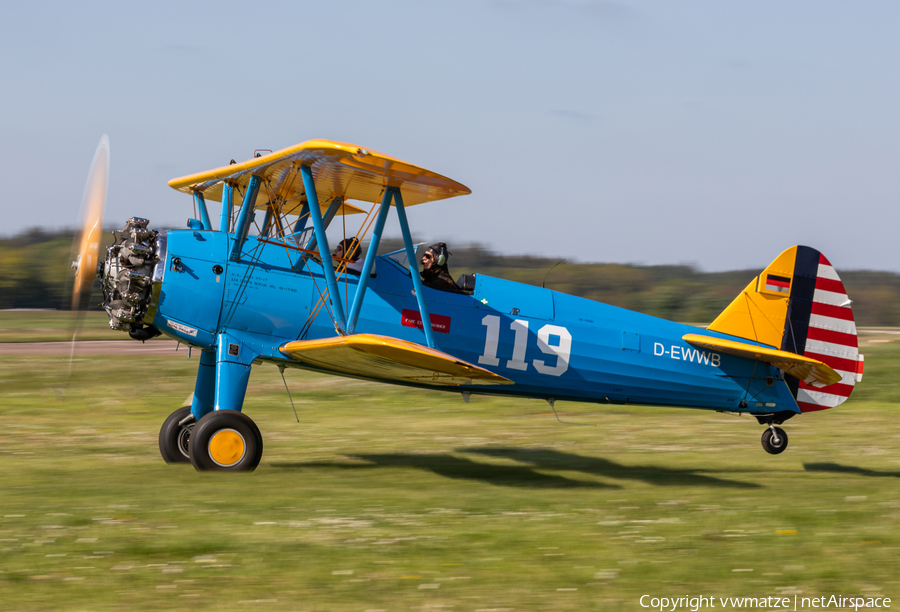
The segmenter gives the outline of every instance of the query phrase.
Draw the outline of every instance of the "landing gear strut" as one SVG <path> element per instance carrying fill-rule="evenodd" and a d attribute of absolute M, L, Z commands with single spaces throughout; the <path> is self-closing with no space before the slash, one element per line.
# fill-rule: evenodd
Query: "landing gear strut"
<path fill-rule="evenodd" d="M 788 436 L 784 430 L 771 424 L 768 429 L 763 432 L 761 442 L 765 451 L 771 454 L 780 454 L 788 447 Z"/>
<path fill-rule="evenodd" d="M 189 446 L 190 461 L 197 471 L 252 471 L 258 466 L 263 450 L 263 442 L 259 429 L 251 419 L 237 410 L 224 409 L 211 412 L 199 420 L 190 435 Z"/>

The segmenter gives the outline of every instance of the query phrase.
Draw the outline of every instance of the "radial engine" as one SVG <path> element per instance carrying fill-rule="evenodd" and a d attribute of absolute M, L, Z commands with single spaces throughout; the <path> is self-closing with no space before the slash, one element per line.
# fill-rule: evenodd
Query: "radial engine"
<path fill-rule="evenodd" d="M 157 336 L 159 332 L 151 324 L 159 297 L 158 288 L 163 273 L 159 267 L 165 258 L 166 232 L 147 228 L 149 220 L 132 216 L 122 230 L 114 233 L 117 240 L 107 248 L 107 257 L 99 266 L 98 273 L 101 279 L 105 299 L 101 304 L 109 315 L 111 329 L 127 331 L 133 339 L 144 340 Z"/>

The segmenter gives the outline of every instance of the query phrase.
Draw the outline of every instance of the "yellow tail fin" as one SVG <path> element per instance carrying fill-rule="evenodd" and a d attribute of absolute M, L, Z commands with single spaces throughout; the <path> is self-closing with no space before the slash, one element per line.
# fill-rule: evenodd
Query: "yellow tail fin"
<path fill-rule="evenodd" d="M 782 346 L 798 247 L 794 246 L 781 253 L 759 276 L 755 277 L 735 299 L 713 322 L 707 329 L 735 336 L 780 349 Z"/>
<path fill-rule="evenodd" d="M 784 251 L 758 276 L 753 280 L 707 329 L 750 341 L 756 344 L 777 349 L 776 353 L 794 354 L 825 365 L 840 376 L 840 381 L 829 384 L 830 376 L 804 376 L 801 370 L 795 370 L 801 380 L 789 375 L 786 380 L 802 412 L 820 410 L 839 405 L 848 398 L 854 386 L 862 378 L 863 358 L 858 352 L 857 333 L 850 300 L 837 273 L 826 258 L 817 250 L 804 246 L 794 246 Z M 787 362 L 779 368 L 794 375 L 794 368 L 787 367 Z"/>

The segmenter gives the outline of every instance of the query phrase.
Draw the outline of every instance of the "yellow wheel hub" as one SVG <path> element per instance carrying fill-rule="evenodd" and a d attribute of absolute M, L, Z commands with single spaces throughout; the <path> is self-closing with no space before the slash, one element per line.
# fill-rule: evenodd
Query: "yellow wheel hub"
<path fill-rule="evenodd" d="M 211 459 L 218 465 L 224 467 L 230 467 L 236 465 L 244 457 L 246 446 L 244 438 L 240 433 L 233 429 L 223 429 L 215 433 L 210 439 L 208 447 Z"/>

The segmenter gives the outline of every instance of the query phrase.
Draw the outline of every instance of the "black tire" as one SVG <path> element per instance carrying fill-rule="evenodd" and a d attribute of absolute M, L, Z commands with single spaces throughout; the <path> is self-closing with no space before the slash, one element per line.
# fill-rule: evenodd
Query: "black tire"
<path fill-rule="evenodd" d="M 762 435 L 762 445 L 765 451 L 771 454 L 779 454 L 786 450 L 788 443 L 788 437 L 785 431 L 775 426 L 773 429 L 766 429 Z M 777 443 L 773 442 L 775 438 L 777 433 Z"/>
<path fill-rule="evenodd" d="M 169 464 L 182 463 L 189 463 L 189 440 L 190 434 L 177 424 L 191 413 L 191 406 L 184 406 L 173 412 L 164 422 L 159 433 L 159 449 L 163 459 Z"/>
<path fill-rule="evenodd" d="M 212 412 L 206 415 L 197 423 L 190 437 L 190 460 L 197 471 L 252 471 L 258 466 L 263 452 L 262 437 L 257 426 L 249 417 L 238 411 L 226 409 Z"/>

